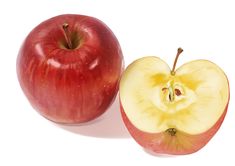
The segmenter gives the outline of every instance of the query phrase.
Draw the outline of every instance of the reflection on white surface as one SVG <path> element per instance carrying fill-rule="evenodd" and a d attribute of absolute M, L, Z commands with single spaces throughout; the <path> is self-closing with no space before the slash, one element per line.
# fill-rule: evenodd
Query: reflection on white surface
<path fill-rule="evenodd" d="M 105 113 L 96 119 L 93 120 L 79 125 L 60 125 L 54 124 L 64 129 L 76 134 L 99 138 L 114 138 L 112 139 L 119 138 L 130 138 L 130 135 L 126 128 L 122 119 L 121 114 L 119 110 L 119 99 L 117 96 L 114 102 L 108 109 Z"/>

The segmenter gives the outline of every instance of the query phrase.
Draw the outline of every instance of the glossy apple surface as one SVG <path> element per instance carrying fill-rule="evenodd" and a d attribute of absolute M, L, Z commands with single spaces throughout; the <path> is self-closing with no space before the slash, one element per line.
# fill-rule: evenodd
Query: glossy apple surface
<path fill-rule="evenodd" d="M 135 61 L 129 65 L 123 74 L 120 83 L 120 93 L 121 111 L 124 123 L 132 136 L 143 147 L 154 152 L 164 154 L 189 154 L 197 151 L 207 144 L 220 127 L 225 117 L 229 101 L 229 85 L 227 77 L 222 70 L 215 64 L 206 60 L 197 60 L 189 62 L 183 65 L 176 70 L 171 70 L 165 62 L 159 58 L 155 57 L 145 57 Z"/>
<path fill-rule="evenodd" d="M 95 18 L 89 16 L 68 14 L 54 17 L 43 22 L 33 29 L 26 38 L 19 52 L 17 60 L 17 71 L 18 79 L 23 91 L 33 107 L 43 116 L 52 121 L 60 123 L 79 123 L 88 121 L 93 119 L 105 112 L 114 99 L 117 93 L 119 80 L 123 69 L 123 55 L 118 41 L 113 32 L 101 21 Z"/>

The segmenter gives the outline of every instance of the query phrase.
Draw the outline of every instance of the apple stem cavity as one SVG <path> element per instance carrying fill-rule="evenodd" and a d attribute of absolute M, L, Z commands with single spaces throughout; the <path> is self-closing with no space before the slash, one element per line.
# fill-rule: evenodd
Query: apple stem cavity
<path fill-rule="evenodd" d="M 178 48 L 176 56 L 174 62 L 173 67 L 171 71 L 171 75 L 173 75 L 174 77 L 175 73 L 175 69 L 178 59 L 179 55 L 183 52 L 183 49 L 182 48 Z"/>
<path fill-rule="evenodd" d="M 69 24 L 68 23 L 64 23 L 62 27 L 63 27 L 63 30 L 64 34 L 68 49 L 72 49 L 73 47 L 72 42 L 70 38 L 71 34 L 70 36 L 70 32 L 68 28 L 69 28 Z"/>

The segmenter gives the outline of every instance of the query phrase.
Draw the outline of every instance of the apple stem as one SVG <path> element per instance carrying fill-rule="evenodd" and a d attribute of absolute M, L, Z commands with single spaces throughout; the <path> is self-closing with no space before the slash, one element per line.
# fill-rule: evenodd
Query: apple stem
<path fill-rule="evenodd" d="M 179 55 L 183 52 L 183 49 L 182 48 L 178 48 L 175 60 L 174 61 L 173 67 L 171 71 L 171 75 L 173 75 L 174 77 L 175 73 L 175 69 L 178 59 Z"/>
<path fill-rule="evenodd" d="M 70 33 L 69 28 L 68 30 L 69 24 L 68 23 L 64 23 L 63 26 L 63 28 L 65 39 L 67 43 L 68 48 L 71 49 L 72 49 L 72 43 L 70 37 Z"/>

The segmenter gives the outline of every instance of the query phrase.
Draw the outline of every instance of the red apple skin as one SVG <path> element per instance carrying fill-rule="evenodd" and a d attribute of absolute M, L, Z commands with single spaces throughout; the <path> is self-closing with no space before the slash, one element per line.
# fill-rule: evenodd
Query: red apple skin
<path fill-rule="evenodd" d="M 205 146 L 219 129 L 224 119 L 227 112 L 228 104 L 227 105 L 223 113 L 216 123 L 208 130 L 205 132 L 201 134 L 195 135 L 191 135 L 178 130 L 177 131 L 176 135 L 172 136 L 168 133 L 167 132 L 157 133 L 150 133 L 142 131 L 135 127 L 130 121 L 126 115 L 123 108 L 121 104 L 120 105 L 120 109 L 122 117 L 123 120 L 129 132 L 136 142 L 144 148 L 153 152 L 157 154 L 183 155 L 190 154 L 196 152 Z"/>
<path fill-rule="evenodd" d="M 43 22 L 32 30 L 25 40 L 19 52 L 16 65 L 18 78 L 20 84 L 23 91 L 33 107 L 42 115 L 49 120 L 59 123 L 77 123 L 86 122 L 99 116 L 104 113 L 113 101 L 117 93 L 120 76 L 123 70 L 123 55 L 118 40 L 112 32 L 104 23 L 97 19 L 89 16 L 68 14 L 54 17 Z M 74 49 L 67 49 L 65 35 L 62 26 L 65 22 L 69 25 L 68 29 L 70 32 L 71 40 L 78 39 L 80 44 Z"/>

